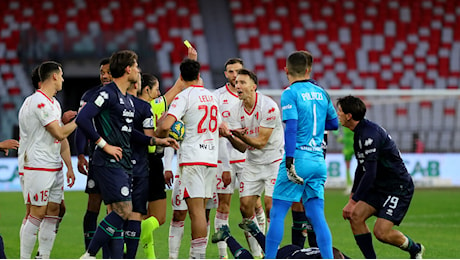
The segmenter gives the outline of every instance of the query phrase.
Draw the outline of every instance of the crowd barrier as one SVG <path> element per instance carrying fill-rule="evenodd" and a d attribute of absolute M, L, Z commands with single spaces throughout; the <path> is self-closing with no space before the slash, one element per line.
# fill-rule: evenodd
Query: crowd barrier
<path fill-rule="evenodd" d="M 403 159 L 409 172 L 412 176 L 415 183 L 416 187 L 438 188 L 443 187 L 460 187 L 460 176 L 456 171 L 460 157 L 460 153 L 451 153 L 439 154 L 435 153 L 423 154 L 409 154 L 402 154 Z M 0 158 L 0 192 L 13 191 L 21 191 L 18 168 L 17 158 Z M 326 188 L 345 188 L 346 184 L 345 164 L 343 154 L 327 154 L 326 163 L 327 163 L 328 179 L 326 184 Z M 77 169 L 77 157 L 72 157 L 72 162 L 76 178 L 76 182 L 72 188 L 65 187 L 66 190 L 84 190 L 86 182 L 86 176 L 79 173 Z M 356 165 L 356 159 L 351 160 L 351 174 L 353 176 Z M 171 165 L 176 165 L 176 160 L 175 156 Z M 63 171 L 67 172 L 65 166 Z"/>

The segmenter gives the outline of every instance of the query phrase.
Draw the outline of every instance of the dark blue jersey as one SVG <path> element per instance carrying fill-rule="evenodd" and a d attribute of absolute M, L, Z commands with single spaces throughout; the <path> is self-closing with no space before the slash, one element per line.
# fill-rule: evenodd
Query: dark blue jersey
<path fill-rule="evenodd" d="M 88 144 L 88 150 L 90 158 L 92 157 L 92 154 L 95 148 L 95 144 L 93 141 L 89 141 L 89 146 L 88 143 L 88 139 L 83 132 L 78 127 L 75 132 L 75 143 L 78 156 L 80 154 L 84 154 L 85 152 L 86 147 Z M 80 106 L 79 110 L 86 105 L 86 104 L 103 85 L 99 85 L 88 90 L 82 95 L 80 102 Z"/>
<path fill-rule="evenodd" d="M 151 105 L 147 102 L 136 97 L 132 96 L 133 101 L 135 109 L 134 120 L 134 129 L 138 130 L 139 132 L 143 133 L 144 129 L 154 129 L 153 120 L 153 115 Z M 148 143 L 144 142 L 139 142 L 132 140 L 131 146 L 133 151 L 132 158 L 133 163 L 135 164 L 133 173 L 137 176 L 148 176 L 149 172 L 148 171 Z"/>
<path fill-rule="evenodd" d="M 81 110 L 76 121 L 79 127 L 84 131 L 86 136 L 95 143 L 101 136 L 109 145 L 117 146 L 122 149 L 122 156 L 121 160 L 117 162 L 114 157 L 106 153 L 101 149 L 96 147 L 93 156 L 93 165 L 107 167 L 123 168 L 130 173 L 132 169 L 131 154 L 132 156 L 131 145 L 131 134 L 133 130 L 133 124 L 135 109 L 131 95 L 123 95 L 114 82 L 112 82 L 99 89 L 89 100 L 85 106 Z"/>
<path fill-rule="evenodd" d="M 371 121 L 363 118 L 354 129 L 354 147 L 355 153 L 358 163 L 356 170 L 352 193 L 354 191 L 353 200 L 358 201 L 364 198 L 370 189 L 389 194 L 400 195 L 409 187 L 413 185 L 411 177 L 406 168 L 399 151 L 395 143 L 383 128 Z"/>

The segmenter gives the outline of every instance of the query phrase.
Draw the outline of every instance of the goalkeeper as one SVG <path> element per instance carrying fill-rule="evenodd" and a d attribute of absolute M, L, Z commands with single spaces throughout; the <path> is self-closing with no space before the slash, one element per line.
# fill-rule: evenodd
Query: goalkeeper
<path fill-rule="evenodd" d="M 291 85 L 281 95 L 282 118 L 286 125 L 285 134 L 285 157 L 281 163 L 273 195 L 273 206 L 270 214 L 271 222 L 266 239 L 266 258 L 272 259 L 276 257 L 278 247 L 282 239 L 284 230 L 284 219 L 292 203 L 302 201 L 307 215 L 316 233 L 317 243 L 323 258 L 333 258 L 331 233 L 324 215 L 324 185 L 327 176 L 326 165 L 321 146 L 323 139 L 324 130 L 338 130 L 338 123 L 337 114 L 326 91 L 310 78 L 313 57 L 307 51 L 296 51 L 287 58 L 286 75 Z"/>

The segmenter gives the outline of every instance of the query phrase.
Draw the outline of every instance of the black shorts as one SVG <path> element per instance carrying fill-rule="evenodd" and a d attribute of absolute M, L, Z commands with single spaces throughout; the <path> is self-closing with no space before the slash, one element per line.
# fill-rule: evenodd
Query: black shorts
<path fill-rule="evenodd" d="M 368 196 L 362 200 L 376 209 L 375 217 L 386 219 L 394 223 L 394 225 L 399 225 L 402 221 L 409 208 L 413 195 L 414 190 L 413 186 L 406 189 L 406 192 L 402 192 L 397 194 L 393 194 L 385 193 L 371 189 L 368 194 Z"/>
<path fill-rule="evenodd" d="M 90 194 L 99 194 L 101 193 L 100 190 L 98 183 L 94 177 L 94 172 L 93 168 L 90 163 L 89 165 L 88 170 L 87 180 L 85 189 L 85 193 Z"/>
<path fill-rule="evenodd" d="M 153 153 L 149 153 L 149 190 L 148 201 L 154 201 L 162 199 L 166 199 L 165 182 L 163 173 L 164 169 L 163 162 L 161 158 Z"/>
<path fill-rule="evenodd" d="M 94 177 L 94 172 L 91 159 L 89 159 L 88 166 L 88 176 L 86 176 L 86 184 L 85 193 L 92 194 L 101 194 L 101 190 L 99 189 L 99 185 Z"/>
<path fill-rule="evenodd" d="M 126 201 L 131 201 L 131 180 L 132 176 L 125 169 L 121 168 L 114 168 L 98 166 L 93 166 L 94 173 L 94 177 L 97 182 L 101 184 L 99 186 L 103 200 L 106 205 L 117 202 Z"/>
<path fill-rule="evenodd" d="M 149 192 L 149 180 L 148 182 L 149 177 L 147 176 L 133 176 L 132 181 L 132 198 L 133 212 L 137 212 L 143 214 L 141 215 L 146 215 L 147 213 L 147 200 Z"/>

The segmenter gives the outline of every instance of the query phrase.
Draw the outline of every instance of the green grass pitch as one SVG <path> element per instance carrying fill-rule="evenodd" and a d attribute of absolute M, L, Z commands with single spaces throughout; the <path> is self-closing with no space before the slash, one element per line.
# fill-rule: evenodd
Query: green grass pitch
<path fill-rule="evenodd" d="M 460 189 L 417 189 L 409 211 L 402 223 L 398 229 L 411 237 L 415 240 L 424 244 L 427 249 L 424 257 L 438 259 L 460 258 Z M 53 258 L 79 258 L 84 251 L 82 228 L 82 219 L 85 212 L 87 196 L 83 191 L 65 193 L 67 212 L 60 227 L 51 256 Z M 348 222 L 341 217 L 342 209 L 346 203 L 348 197 L 344 195 L 342 190 L 326 189 L 325 205 L 326 217 L 332 232 L 334 245 L 353 258 L 363 258 L 354 240 Z M 20 192 L 2 192 L 1 196 L 0 209 L 0 233 L 2 234 L 5 246 L 5 251 L 8 258 L 19 258 L 19 229 L 25 211 Z M 167 222 L 155 232 L 155 245 L 157 258 L 168 258 L 168 243 L 169 221 L 172 216 L 171 206 L 167 206 Z M 243 246 L 247 246 L 243 233 L 237 226 L 241 219 L 237 195 L 235 195 L 232 204 L 232 212 L 230 216 L 230 228 L 232 233 Z M 381 243 L 374 238 L 374 244 L 378 258 L 409 258 L 408 253 L 386 244 Z M 185 233 L 179 257 L 188 258 L 190 242 L 190 223 L 187 217 Z M 289 213 L 285 222 L 285 233 L 282 245 L 290 243 L 290 228 L 292 221 Z M 218 253 L 216 244 L 208 243 L 207 258 L 218 258 Z M 144 258 L 144 254 L 140 248 L 137 258 Z M 376 218 L 371 218 L 368 222 L 371 228 Z M 211 224 L 213 228 L 214 209 L 211 214 Z M 168 191 L 168 202 L 172 193 Z M 99 252 L 98 258 L 102 258 Z"/>

